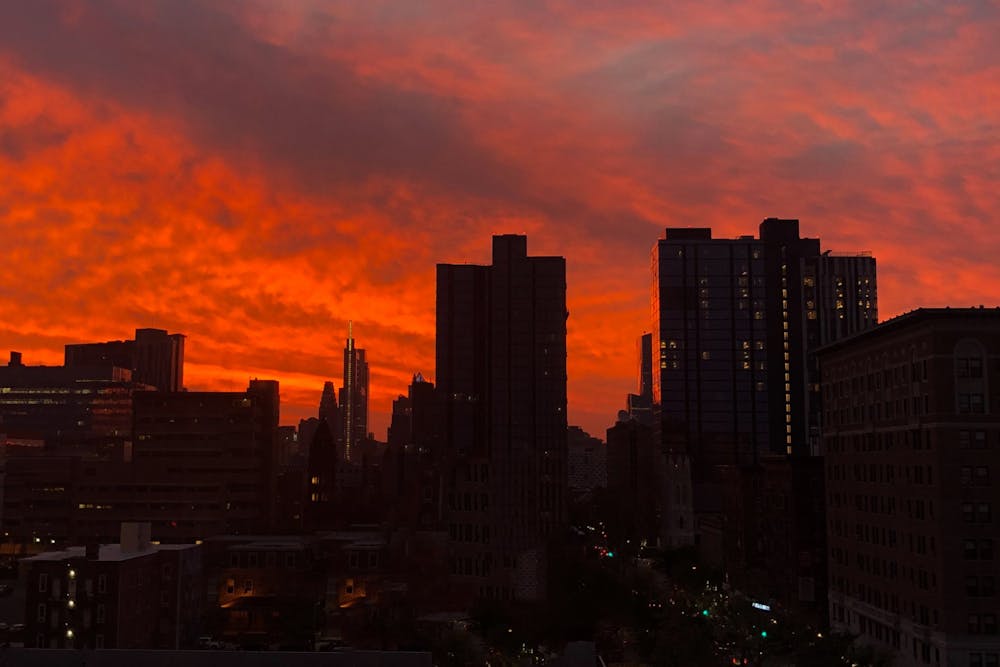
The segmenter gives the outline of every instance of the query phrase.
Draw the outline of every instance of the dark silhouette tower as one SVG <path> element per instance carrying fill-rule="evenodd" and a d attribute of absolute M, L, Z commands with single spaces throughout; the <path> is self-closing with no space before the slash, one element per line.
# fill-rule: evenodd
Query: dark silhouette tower
<path fill-rule="evenodd" d="M 343 424 L 344 458 L 349 461 L 357 447 L 364 442 L 368 434 L 368 405 L 369 371 L 365 350 L 356 347 L 353 337 L 353 323 L 349 321 L 349 332 L 344 351 L 343 386 L 340 393 L 340 401 Z"/>
<path fill-rule="evenodd" d="M 445 454 L 450 460 L 449 521 L 457 526 L 453 531 L 455 582 L 478 596 L 537 601 L 546 597 L 547 541 L 559 533 L 565 520 L 567 475 L 566 366 L 566 271 L 563 257 L 528 257 L 526 236 L 494 235 L 492 266 L 437 265 L 437 378 L 440 391 L 447 401 L 445 421 Z"/>

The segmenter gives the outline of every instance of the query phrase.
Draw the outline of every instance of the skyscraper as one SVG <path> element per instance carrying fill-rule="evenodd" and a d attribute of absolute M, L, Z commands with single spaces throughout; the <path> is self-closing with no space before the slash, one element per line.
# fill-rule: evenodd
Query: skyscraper
<path fill-rule="evenodd" d="M 349 332 L 344 351 L 343 386 L 340 392 L 341 415 L 343 427 L 344 458 L 350 462 L 353 451 L 368 437 L 368 406 L 369 370 L 364 349 L 356 348 L 353 336 L 353 323 L 349 321 Z"/>
<path fill-rule="evenodd" d="M 529 600 L 545 598 L 546 542 L 564 524 L 566 512 L 566 271 L 563 257 L 528 257 L 526 236 L 494 235 L 492 266 L 437 265 L 437 329 L 436 352 L 438 389 L 447 397 L 445 451 L 452 464 L 446 509 L 453 546 L 452 571 L 455 581 L 477 596 Z"/>
<path fill-rule="evenodd" d="M 761 456 L 772 454 L 803 456 L 819 452 L 819 376 L 814 352 L 821 343 L 873 326 L 876 320 L 875 259 L 868 255 L 842 256 L 821 253 L 819 239 L 800 238 L 798 221 L 770 218 L 761 222 L 759 238 L 713 239 L 710 228 L 669 228 L 653 249 L 653 347 L 658 366 L 653 374 L 654 401 L 660 410 L 656 426 L 665 450 L 675 456 L 678 472 L 689 464 L 695 488 L 711 479 L 717 466 L 756 464 Z M 700 494 L 708 500 L 717 494 Z"/>

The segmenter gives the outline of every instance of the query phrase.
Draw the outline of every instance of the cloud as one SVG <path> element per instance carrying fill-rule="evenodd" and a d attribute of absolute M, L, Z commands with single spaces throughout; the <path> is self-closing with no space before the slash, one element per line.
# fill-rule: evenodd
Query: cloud
<path fill-rule="evenodd" d="M 1000 111 L 1000 13 L 994 3 L 730 2 L 674 3 L 669 9 L 643 2 L 398 3 L 153 1 L 37 2 L 0 6 L 0 320 L 0 343 L 23 348 L 33 360 L 59 361 L 60 341 L 121 338 L 137 326 L 160 326 L 189 334 L 189 385 L 237 389 L 249 374 L 282 378 L 285 422 L 313 412 L 324 379 L 335 377 L 347 319 L 372 360 L 375 432 L 384 430 L 391 402 L 416 370 L 433 377 L 434 265 L 438 262 L 489 262 L 490 233 L 527 232 L 531 253 L 565 255 L 568 264 L 570 417 L 600 435 L 634 385 L 634 338 L 649 328 L 649 250 L 665 226 L 713 226 L 717 237 L 753 233 L 762 217 L 800 217 L 804 233 L 839 251 L 870 250 L 879 258 L 881 315 L 890 316 L 920 305 L 997 303 L 997 234 Z"/>

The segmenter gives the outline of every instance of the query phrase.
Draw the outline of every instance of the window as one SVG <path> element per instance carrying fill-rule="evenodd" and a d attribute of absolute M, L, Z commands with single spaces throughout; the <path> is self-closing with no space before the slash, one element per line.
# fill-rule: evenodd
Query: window
<path fill-rule="evenodd" d="M 977 521 L 981 523 L 991 523 L 991 503 L 979 503 L 977 506 Z"/>
<path fill-rule="evenodd" d="M 106 612 L 104 604 L 98 604 L 96 611 L 96 624 L 102 624 L 105 622 L 105 618 Z"/>
<path fill-rule="evenodd" d="M 37 609 L 36 620 L 39 622 L 45 622 L 47 615 L 47 606 L 44 604 L 38 604 Z"/>
<path fill-rule="evenodd" d="M 227 594 L 234 594 L 235 590 L 235 580 L 230 578 L 231 579 L 227 579 L 226 590 Z"/>
<path fill-rule="evenodd" d="M 989 469 L 984 466 L 977 466 L 974 470 L 973 479 L 975 485 L 989 485 Z"/>
<path fill-rule="evenodd" d="M 977 541 L 974 539 L 965 539 L 963 542 L 963 558 L 967 560 L 975 560 L 978 556 Z"/>
<path fill-rule="evenodd" d="M 979 545 L 979 558 L 982 560 L 993 560 L 993 540 L 988 538 L 986 539 L 981 539 Z"/>
<path fill-rule="evenodd" d="M 997 634 L 997 624 L 996 615 L 992 613 L 982 614 L 981 621 L 981 633 L 989 635 L 993 635 Z"/>
<path fill-rule="evenodd" d="M 239 554 L 237 553 L 232 553 L 230 557 L 230 566 L 235 568 L 239 567 L 240 563 Z"/>
<path fill-rule="evenodd" d="M 244 581 L 243 588 L 244 594 L 251 594 L 253 591 L 253 582 L 250 578 Z"/>
<path fill-rule="evenodd" d="M 48 591 L 48 573 L 40 573 L 38 577 L 38 591 L 43 593 Z"/>
<path fill-rule="evenodd" d="M 100 574 L 97 579 L 97 587 L 98 593 L 107 593 L 107 574 Z"/>
<path fill-rule="evenodd" d="M 289 568 L 294 568 L 296 563 L 295 559 L 296 557 L 295 553 L 286 553 L 285 558 L 285 566 Z"/>
<path fill-rule="evenodd" d="M 95 637 L 95 649 L 103 649 L 105 645 L 104 635 L 98 633 Z"/>
<path fill-rule="evenodd" d="M 973 503 L 962 503 L 962 510 L 963 520 L 968 523 L 972 523 L 975 522 L 975 514 L 974 507 Z"/>

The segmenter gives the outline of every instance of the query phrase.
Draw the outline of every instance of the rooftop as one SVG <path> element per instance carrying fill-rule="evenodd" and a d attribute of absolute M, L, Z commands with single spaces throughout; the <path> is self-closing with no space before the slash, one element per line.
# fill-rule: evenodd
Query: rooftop
<path fill-rule="evenodd" d="M 947 320 L 957 321 L 963 319 L 994 320 L 1000 325 L 1000 306 L 988 308 L 984 306 L 979 307 L 941 308 L 918 308 L 885 321 L 874 327 L 826 345 L 818 350 L 821 355 L 850 345 L 862 340 L 891 333 L 903 328 L 932 321 Z"/>

